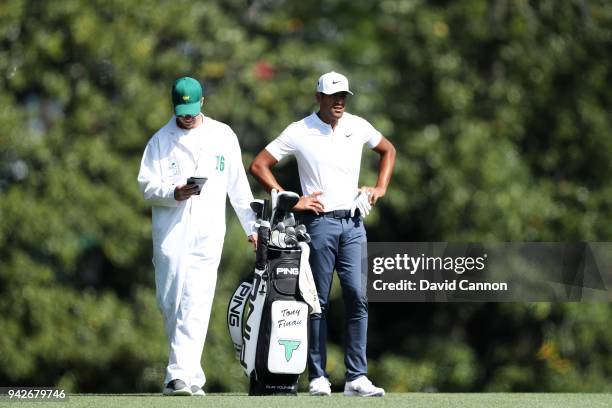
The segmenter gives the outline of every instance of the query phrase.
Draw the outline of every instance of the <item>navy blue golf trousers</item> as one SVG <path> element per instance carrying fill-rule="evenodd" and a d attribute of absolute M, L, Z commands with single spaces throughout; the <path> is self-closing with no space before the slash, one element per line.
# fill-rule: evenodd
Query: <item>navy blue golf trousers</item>
<path fill-rule="evenodd" d="M 365 228 L 359 216 L 338 218 L 328 215 L 303 214 L 299 219 L 305 224 L 312 239 L 310 246 L 311 250 L 309 260 L 318 292 L 322 313 L 310 315 L 309 355 L 309 379 L 323 376 L 328 377 L 326 370 L 327 355 L 326 350 L 327 326 L 326 315 L 329 305 L 328 301 L 331 288 L 334 268 L 340 280 L 345 308 L 345 354 L 346 380 L 351 381 L 362 375 L 367 374 L 366 348 L 367 338 L 368 307 L 366 294 L 367 276 L 367 240 Z"/>

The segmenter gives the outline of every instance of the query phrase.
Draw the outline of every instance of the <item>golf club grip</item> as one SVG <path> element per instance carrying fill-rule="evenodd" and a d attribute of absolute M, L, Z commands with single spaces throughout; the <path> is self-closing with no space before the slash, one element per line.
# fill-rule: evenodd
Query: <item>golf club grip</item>
<path fill-rule="evenodd" d="M 258 230 L 258 241 L 256 253 L 256 268 L 262 270 L 264 269 L 267 263 L 267 253 L 268 245 L 270 237 L 270 229 L 267 227 L 260 226 Z"/>
<path fill-rule="evenodd" d="M 270 204 L 270 200 L 264 198 L 263 203 L 264 201 L 261 217 L 264 220 L 268 220 L 270 216 L 270 210 L 269 208 Z"/>

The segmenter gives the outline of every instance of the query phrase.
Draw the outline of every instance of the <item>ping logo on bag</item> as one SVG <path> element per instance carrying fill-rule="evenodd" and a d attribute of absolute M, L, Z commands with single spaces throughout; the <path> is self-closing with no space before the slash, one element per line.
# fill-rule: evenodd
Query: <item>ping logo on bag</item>
<path fill-rule="evenodd" d="M 236 327 L 240 329 L 242 328 L 242 314 L 244 306 L 245 301 L 251 290 L 252 285 L 249 283 L 243 282 L 235 292 L 234 296 L 231 298 L 228 310 L 228 316 L 227 318 L 229 327 Z"/>
<path fill-rule="evenodd" d="M 283 265 L 279 265 L 276 269 L 276 276 L 283 275 L 292 275 L 296 276 L 299 275 L 299 268 L 295 266 Z"/>
<path fill-rule="evenodd" d="M 280 339 L 279 338 L 278 343 L 283 346 L 284 346 L 285 356 L 286 361 L 289 362 L 293 355 L 293 351 L 297 349 L 301 343 L 302 342 L 298 340 Z"/>

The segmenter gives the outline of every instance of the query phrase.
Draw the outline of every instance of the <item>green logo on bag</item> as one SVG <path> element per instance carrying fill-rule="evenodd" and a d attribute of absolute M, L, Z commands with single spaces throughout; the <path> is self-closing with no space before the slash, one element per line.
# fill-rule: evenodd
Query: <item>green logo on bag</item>
<path fill-rule="evenodd" d="M 293 351 L 297 349 L 301 343 L 301 341 L 297 340 L 282 340 L 282 339 L 277 342 L 281 345 L 284 346 L 285 350 L 285 357 L 287 362 L 289 362 L 292 357 L 293 353 Z"/>

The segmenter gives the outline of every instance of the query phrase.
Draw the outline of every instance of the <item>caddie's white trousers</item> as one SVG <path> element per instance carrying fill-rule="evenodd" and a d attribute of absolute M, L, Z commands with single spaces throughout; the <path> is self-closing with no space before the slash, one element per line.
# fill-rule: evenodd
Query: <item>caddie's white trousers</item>
<path fill-rule="evenodd" d="M 219 265 L 223 243 L 223 237 L 214 239 L 209 237 L 195 237 L 185 242 L 190 244 L 181 251 L 177 250 L 172 253 L 165 251 L 158 255 L 156 261 L 156 280 L 158 295 L 158 304 L 162 312 L 169 344 L 169 359 L 164 384 L 174 379 L 181 379 L 189 386 L 203 386 L 206 380 L 201 364 L 201 359 L 209 321 L 216 283 L 217 271 Z"/>

